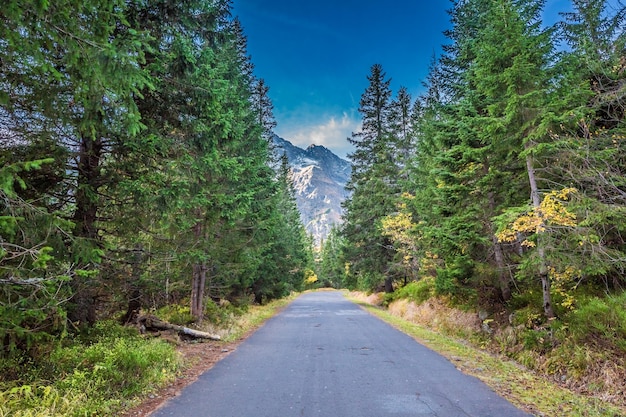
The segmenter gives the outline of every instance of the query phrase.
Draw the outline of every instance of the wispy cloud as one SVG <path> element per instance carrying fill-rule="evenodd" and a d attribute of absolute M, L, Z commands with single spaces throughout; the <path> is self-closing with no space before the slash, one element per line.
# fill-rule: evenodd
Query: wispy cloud
<path fill-rule="evenodd" d="M 279 131 L 278 134 L 293 143 L 294 145 L 305 148 L 312 144 L 325 146 L 342 158 L 346 157 L 348 153 L 352 152 L 353 148 L 346 139 L 351 136 L 352 132 L 358 131 L 361 126 L 361 120 L 350 117 L 346 112 L 340 117 L 336 117 L 332 116 L 328 119 L 319 123 L 313 123 L 306 126 L 291 127 L 283 131 Z"/>

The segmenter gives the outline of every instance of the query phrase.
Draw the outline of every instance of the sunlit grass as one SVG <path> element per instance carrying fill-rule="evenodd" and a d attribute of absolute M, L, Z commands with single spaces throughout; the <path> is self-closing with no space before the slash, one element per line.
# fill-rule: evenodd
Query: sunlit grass
<path fill-rule="evenodd" d="M 131 404 L 134 398 L 142 394 L 156 390 L 175 378 L 181 364 L 179 356 L 171 345 L 158 339 L 146 339 L 114 323 L 100 323 L 88 340 L 75 340 L 54 349 L 44 363 L 38 366 L 24 367 L 20 380 L 9 380 L 0 383 L 0 417 L 10 416 L 15 417 L 117 415 Z M 10 363 L 5 360 L 0 364 L 4 370 Z"/>
<path fill-rule="evenodd" d="M 254 305 L 249 307 L 247 312 L 236 319 L 231 327 L 223 334 L 223 340 L 227 342 L 239 340 L 246 335 L 246 334 L 262 325 L 267 320 L 275 315 L 297 297 L 300 293 L 294 293 L 289 296 L 282 299 L 274 300 L 264 305 Z"/>

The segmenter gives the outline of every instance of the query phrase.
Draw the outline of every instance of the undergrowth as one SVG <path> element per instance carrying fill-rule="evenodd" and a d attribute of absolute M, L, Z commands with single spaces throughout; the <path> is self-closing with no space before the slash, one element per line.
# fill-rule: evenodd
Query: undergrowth
<path fill-rule="evenodd" d="M 291 302 L 299 294 L 293 293 L 289 296 L 281 299 L 277 299 L 263 305 L 255 305 L 247 307 L 245 314 L 242 314 L 236 317 L 230 325 L 229 331 L 222 339 L 226 341 L 233 341 L 242 338 L 244 335 L 257 328 L 267 320 L 272 317 L 281 309 Z"/>
<path fill-rule="evenodd" d="M 51 345 L 36 354 L 0 358 L 0 417 L 114 416 L 129 408 L 146 395 L 162 387 L 174 379 L 179 371 L 186 365 L 172 344 L 158 338 L 147 338 L 140 336 L 135 328 L 121 326 L 112 320 L 98 323 L 86 333 L 65 338 L 62 344 Z M 203 329 L 219 329 L 224 341 L 235 341 L 260 325 L 293 299 L 293 295 L 288 298 L 277 300 L 262 306 L 241 306 L 208 304 Z M 168 306 L 154 313 L 162 319 L 181 325 L 190 325 L 192 321 L 187 306 Z"/>
<path fill-rule="evenodd" d="M 539 313 L 530 308 L 520 309 L 514 313 L 511 325 L 495 326 L 488 340 L 492 349 L 508 356 L 551 379 L 578 392 L 625 406 L 626 374 L 626 293 L 604 297 L 580 297 L 575 308 L 568 312 L 561 314 L 559 318 L 546 323 Z"/>
<path fill-rule="evenodd" d="M 112 322 L 101 322 L 86 335 L 72 339 L 68 338 L 64 344 L 53 349 L 47 357 L 31 358 L 16 357 L 0 359 L 0 416 L 24 417 L 59 416 L 115 415 L 118 411 L 127 408 L 131 399 L 141 393 L 156 389 L 174 378 L 181 364 L 174 348 L 168 344 L 157 339 L 144 339 L 135 331 Z M 20 373 L 14 372 L 17 365 Z"/>

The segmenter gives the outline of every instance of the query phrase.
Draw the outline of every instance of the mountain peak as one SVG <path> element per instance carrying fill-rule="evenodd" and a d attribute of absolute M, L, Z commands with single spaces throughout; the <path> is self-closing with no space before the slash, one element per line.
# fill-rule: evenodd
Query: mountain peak
<path fill-rule="evenodd" d="M 293 174 L 293 181 L 296 194 L 296 200 L 304 225 L 318 245 L 328 235 L 333 225 L 341 223 L 342 209 L 341 204 L 348 195 L 345 186 L 349 179 L 351 171 L 351 166 L 349 162 L 340 158 L 324 146 L 311 144 L 305 150 L 274 134 L 273 142 L 279 155 L 286 154 Z"/>
<path fill-rule="evenodd" d="M 325 147 L 321 145 L 311 144 L 305 149 L 308 151 L 321 150 L 326 150 L 324 151 L 332 152 L 329 150 Z"/>
<path fill-rule="evenodd" d="M 326 157 L 333 157 L 340 158 L 337 156 L 331 151 L 327 148 L 321 145 L 310 144 L 306 149 L 306 152 L 313 155 L 323 155 Z"/>

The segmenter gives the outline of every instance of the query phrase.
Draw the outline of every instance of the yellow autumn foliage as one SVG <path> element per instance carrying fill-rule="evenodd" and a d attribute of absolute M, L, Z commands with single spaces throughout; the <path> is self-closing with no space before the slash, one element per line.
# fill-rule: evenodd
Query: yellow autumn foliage
<path fill-rule="evenodd" d="M 514 220 L 510 225 L 496 235 L 497 239 L 501 242 L 513 242 L 517 240 L 519 234 L 536 234 L 544 232 L 548 226 L 567 226 L 572 227 L 577 225 L 576 219 L 576 215 L 568 210 L 564 202 L 568 200 L 571 194 L 578 192 L 575 188 L 566 188 L 561 190 L 553 190 L 544 197 L 539 207 L 536 207 Z M 521 243 L 525 246 L 532 247 L 536 246 L 534 242 L 527 239 Z"/>
<path fill-rule="evenodd" d="M 412 220 L 412 215 L 405 211 L 400 211 L 399 213 L 382 218 L 382 223 L 383 233 L 388 236 L 393 240 L 399 242 L 407 242 L 410 238 L 407 233 L 415 226 Z"/>
<path fill-rule="evenodd" d="M 413 262 L 415 253 L 417 252 L 416 241 L 412 233 L 416 226 L 413 220 L 412 214 L 408 211 L 406 201 L 414 200 L 414 196 L 408 193 L 402 193 L 403 201 L 398 204 L 398 212 L 394 214 L 386 216 L 382 219 L 381 224 L 382 233 L 390 238 L 395 244 L 399 253 L 402 255 L 402 263 L 408 267 Z"/>
<path fill-rule="evenodd" d="M 574 309 L 576 300 L 572 293 L 567 290 L 568 284 L 572 282 L 582 275 L 582 271 L 569 266 L 565 267 L 565 269 L 560 271 L 551 266 L 547 269 L 553 285 L 553 292 L 560 295 L 563 300 L 559 302 L 561 306 L 570 311 Z"/>
<path fill-rule="evenodd" d="M 305 278 L 304 281 L 305 284 L 310 285 L 316 283 L 318 280 L 318 278 L 314 271 L 310 270 L 311 269 L 306 269 L 304 275 Z"/>

